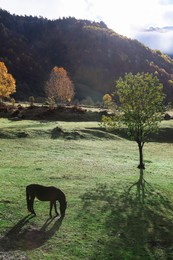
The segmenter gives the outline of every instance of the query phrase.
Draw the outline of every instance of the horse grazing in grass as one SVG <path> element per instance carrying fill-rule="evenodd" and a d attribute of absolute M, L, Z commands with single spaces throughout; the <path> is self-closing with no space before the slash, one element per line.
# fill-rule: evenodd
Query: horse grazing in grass
<path fill-rule="evenodd" d="M 28 211 L 32 213 L 36 216 L 33 205 L 34 205 L 34 201 L 35 197 L 41 201 L 50 201 L 50 209 L 49 214 L 52 219 L 52 208 L 54 205 L 55 212 L 57 216 L 59 215 L 57 211 L 56 202 L 58 200 L 60 204 L 60 209 L 61 217 L 64 217 L 65 215 L 65 211 L 67 206 L 66 197 L 64 193 L 59 189 L 55 187 L 51 186 L 48 187 L 37 184 L 31 184 L 26 187 L 26 195 L 27 205 Z"/>

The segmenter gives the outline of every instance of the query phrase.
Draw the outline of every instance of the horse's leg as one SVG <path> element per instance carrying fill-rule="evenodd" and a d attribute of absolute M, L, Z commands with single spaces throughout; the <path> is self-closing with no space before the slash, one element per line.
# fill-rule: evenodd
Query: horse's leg
<path fill-rule="evenodd" d="M 27 208 L 30 213 L 31 211 L 31 202 L 29 192 L 29 188 L 27 185 L 26 190 L 26 194 Z"/>
<path fill-rule="evenodd" d="M 28 202 L 28 211 L 31 212 L 32 212 L 31 203 L 31 199 L 29 199 Z"/>
<path fill-rule="evenodd" d="M 56 215 L 59 216 L 59 214 L 57 210 L 56 201 L 53 203 Z"/>
<path fill-rule="evenodd" d="M 52 213 L 51 215 L 53 204 L 52 200 L 51 202 L 50 200 L 50 209 L 49 214 L 52 219 Z"/>
<path fill-rule="evenodd" d="M 31 212 L 32 213 L 36 216 L 36 214 L 34 210 L 34 202 L 35 196 L 31 196 L 30 202 L 30 206 Z"/>

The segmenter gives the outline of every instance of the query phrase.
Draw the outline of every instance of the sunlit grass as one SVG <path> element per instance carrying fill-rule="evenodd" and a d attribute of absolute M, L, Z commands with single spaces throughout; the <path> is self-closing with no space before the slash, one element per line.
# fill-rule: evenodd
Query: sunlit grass
<path fill-rule="evenodd" d="M 173 140 L 169 135 L 169 142 L 162 142 L 158 141 L 146 143 L 144 147 L 144 159 L 146 163 L 146 169 L 144 175 L 146 182 L 144 204 L 139 201 L 139 191 L 135 185 L 128 194 L 128 188 L 139 179 L 138 160 L 138 151 L 136 143 L 126 140 L 119 136 L 108 135 L 100 129 L 97 122 L 54 122 L 20 121 L 13 122 L 6 119 L 0 119 L 0 132 L 5 137 L 0 139 L 0 175 L 1 179 L 0 198 L 0 232 L 2 239 L 0 245 L 1 255 L 6 257 L 15 256 L 19 259 L 25 257 L 33 259 L 140 259 L 171 259 L 173 252 L 173 228 L 172 224 L 173 216 L 172 210 L 173 190 Z M 25 194 L 25 186 L 31 183 L 39 183 L 45 185 L 53 185 L 58 187 L 66 193 L 68 204 L 66 215 L 61 225 L 54 219 L 44 230 L 49 210 L 49 203 L 36 201 L 35 206 L 37 217 L 31 219 L 27 222 L 20 222 L 17 229 L 13 230 L 17 223 L 28 214 L 26 207 Z M 58 127 L 71 134 L 65 138 L 52 138 L 52 130 Z M 163 121 L 162 127 L 173 128 L 173 121 Z M 16 135 L 19 131 L 29 133 L 27 137 L 21 138 Z M 73 138 L 74 131 L 79 131 L 80 135 L 77 139 Z"/>

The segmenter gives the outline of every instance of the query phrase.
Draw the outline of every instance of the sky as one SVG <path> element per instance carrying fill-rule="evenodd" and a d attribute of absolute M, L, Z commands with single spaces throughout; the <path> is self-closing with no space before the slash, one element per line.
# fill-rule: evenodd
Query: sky
<path fill-rule="evenodd" d="M 96 0 L 0 0 L 0 8 L 8 11 L 12 14 L 24 15 L 41 16 L 50 19 L 56 19 L 69 16 L 74 17 L 77 19 L 85 19 L 98 22 L 102 21 L 111 29 L 120 34 L 133 39 L 138 39 L 146 45 L 153 49 L 159 49 L 164 52 L 173 52 L 173 31 L 168 31 L 164 30 L 155 32 L 145 30 L 151 27 L 158 27 L 173 26 L 173 0 Z"/>

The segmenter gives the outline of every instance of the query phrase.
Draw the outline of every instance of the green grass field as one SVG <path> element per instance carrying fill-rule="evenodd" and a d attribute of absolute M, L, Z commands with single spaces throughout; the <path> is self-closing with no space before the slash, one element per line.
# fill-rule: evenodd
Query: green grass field
<path fill-rule="evenodd" d="M 144 158 L 146 165 L 146 169 L 144 173 L 143 185 L 139 186 L 138 151 L 136 143 L 123 138 L 123 135 L 115 135 L 111 133 L 107 133 L 95 122 L 51 122 L 27 121 L 10 121 L 6 119 L 0 119 L 0 237 L 0 259 L 56 259 L 60 260 L 95 259 L 105 260 L 111 259 L 118 260 L 173 259 L 173 121 L 164 121 L 161 126 L 160 134 L 154 137 L 154 141 L 144 144 Z M 63 190 L 67 196 L 68 206 L 65 217 L 61 223 L 57 218 L 48 221 L 49 203 L 36 200 L 35 205 L 36 217 L 31 218 L 28 214 L 26 207 L 25 186 L 31 183 L 56 186 Z"/>

